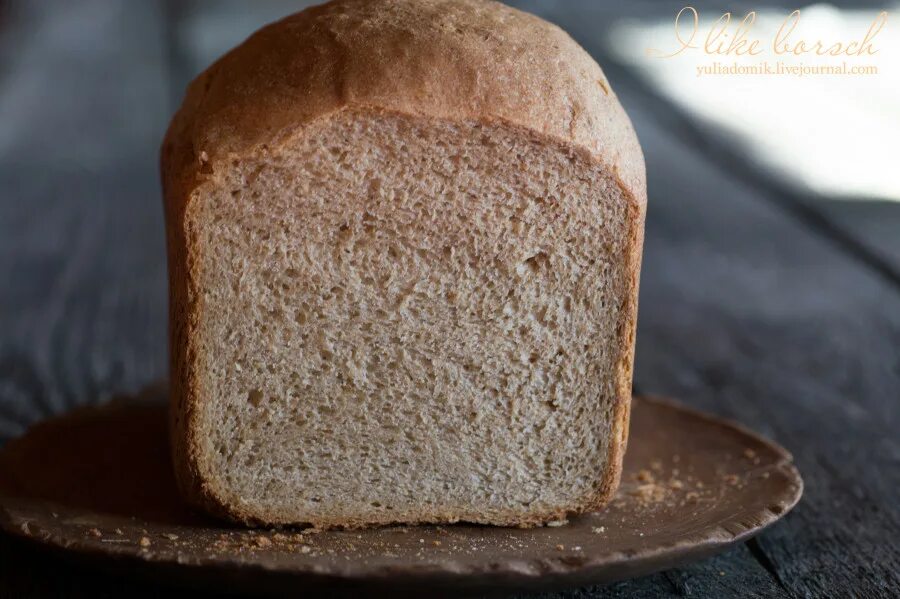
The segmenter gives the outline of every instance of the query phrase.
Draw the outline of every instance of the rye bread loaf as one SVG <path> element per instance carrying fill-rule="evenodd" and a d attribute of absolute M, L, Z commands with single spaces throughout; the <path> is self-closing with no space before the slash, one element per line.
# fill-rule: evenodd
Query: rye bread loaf
<path fill-rule="evenodd" d="M 643 157 L 630 123 L 598 65 L 562 29 L 496 2 L 476 0 L 337 0 L 268 25 L 212 65 L 191 84 L 162 146 L 162 168 L 169 250 L 173 454 L 179 483 L 188 500 L 214 513 L 252 524 L 311 524 L 322 528 L 404 523 L 463 521 L 527 527 L 603 506 L 617 487 L 626 442 L 646 193 Z"/>

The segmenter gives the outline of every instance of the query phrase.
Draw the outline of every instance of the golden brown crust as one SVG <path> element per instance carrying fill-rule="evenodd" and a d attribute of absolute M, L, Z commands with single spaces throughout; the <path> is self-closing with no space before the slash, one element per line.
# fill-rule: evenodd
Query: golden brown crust
<path fill-rule="evenodd" d="M 192 83 L 163 143 L 161 164 L 166 211 L 171 300 L 170 315 L 172 398 L 172 443 L 178 482 L 186 497 L 207 510 L 252 524 L 254 517 L 218 499 L 202 471 L 193 421 L 198 396 L 194 336 L 201 294 L 197 293 L 186 213 L 204 182 L 212 182 L 230 161 L 286 144 L 313 122 L 347 109 L 383 111 L 452 121 L 501 122 L 529 130 L 590 155 L 600 169 L 613 175 L 628 199 L 632 215 L 632 250 L 627 257 L 633 291 L 623 303 L 619 337 L 625 351 L 620 361 L 609 467 L 593 498 L 571 511 L 587 511 L 603 506 L 618 486 L 627 435 L 646 187 L 643 157 L 634 130 L 598 65 L 564 31 L 536 17 L 493 2 L 478 0 L 338 0 L 288 17 L 262 29 L 211 66 Z M 563 516 L 556 513 L 493 523 L 531 526 Z M 359 526 L 366 523 L 322 523 L 318 526 Z M 452 514 L 431 521 L 450 521 Z"/>
<path fill-rule="evenodd" d="M 347 107 L 372 107 L 394 112 L 453 120 L 503 120 L 563 140 L 586 150 L 618 176 L 639 202 L 646 202 L 643 156 L 630 123 L 597 63 L 561 29 L 534 16 L 497 3 L 480 0 L 339 0 L 301 12 L 261 29 L 206 70 L 191 85 L 165 142 L 174 148 L 169 175 L 187 186 L 233 155 L 243 155 L 263 145 L 275 145 L 309 122 Z M 186 201 L 186 193 L 169 201 Z"/>

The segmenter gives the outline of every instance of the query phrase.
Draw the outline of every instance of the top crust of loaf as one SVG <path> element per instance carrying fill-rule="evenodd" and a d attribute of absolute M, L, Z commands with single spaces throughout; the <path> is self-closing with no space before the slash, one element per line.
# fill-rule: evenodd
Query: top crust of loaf
<path fill-rule="evenodd" d="M 338 0 L 306 10 L 264 27 L 216 62 L 193 81 L 167 135 L 163 153 L 164 171 L 180 192 L 166 195 L 174 201 L 187 201 L 191 191 L 214 170 L 215 163 L 284 142 L 307 123 L 345 108 L 365 108 L 458 121 L 504 121 L 565 142 L 588 153 L 614 175 L 641 206 L 647 201 L 643 155 L 630 122 L 597 63 L 563 30 L 537 17 L 489 0 Z"/>
<path fill-rule="evenodd" d="M 201 472 L 193 422 L 196 412 L 195 334 L 203 297 L 197 286 L 186 213 L 188 203 L 201 195 L 201 188 L 218 184 L 233 161 L 266 154 L 292 142 L 314 123 L 345 111 L 387 113 L 437 119 L 452 123 L 473 122 L 503 124 L 571 149 L 617 182 L 632 209 L 631 251 L 623 257 L 632 276 L 618 332 L 623 349 L 616 384 L 618 398 L 608 468 L 592 502 L 581 510 L 600 508 L 617 488 L 627 437 L 638 285 L 646 195 L 644 159 L 632 125 L 596 62 L 561 29 L 536 17 L 488 0 L 334 0 L 262 28 L 192 81 L 182 105 L 172 121 L 162 147 L 161 163 L 169 252 L 173 454 L 179 485 L 191 501 L 214 512 L 251 523 L 257 520 L 224 503 Z M 520 523 L 535 525 L 559 515 L 553 514 Z"/>

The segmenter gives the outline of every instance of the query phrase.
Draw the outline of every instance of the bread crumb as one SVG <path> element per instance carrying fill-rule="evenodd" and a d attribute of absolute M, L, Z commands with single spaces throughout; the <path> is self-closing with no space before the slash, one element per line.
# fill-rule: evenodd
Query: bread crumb
<path fill-rule="evenodd" d="M 564 526 L 568 524 L 568 520 L 563 519 L 565 520 L 559 520 L 547 522 L 546 526 L 549 527 L 560 527 Z"/>
<path fill-rule="evenodd" d="M 604 533 L 606 529 L 604 525 L 599 527 L 592 527 L 591 529 L 592 533 L 596 534 L 600 534 Z"/>
<path fill-rule="evenodd" d="M 438 540 L 434 540 L 432 543 L 433 545 L 437 547 L 441 546 L 442 542 Z"/>
<path fill-rule="evenodd" d="M 734 474 L 729 474 L 731 475 L 726 475 L 724 478 L 725 482 L 733 486 L 738 484 L 739 480 L 738 476 Z"/>
<path fill-rule="evenodd" d="M 139 543 L 140 546 L 145 548 L 151 546 L 151 541 L 148 537 L 144 536 L 140 538 Z"/>
<path fill-rule="evenodd" d="M 651 471 L 646 469 L 642 469 L 635 475 L 635 479 L 639 482 L 650 483 L 654 481 L 654 477 Z"/>
<path fill-rule="evenodd" d="M 103 536 L 100 530 L 96 528 L 90 528 L 88 532 L 91 536 L 98 537 L 98 538 Z"/>
<path fill-rule="evenodd" d="M 177 541 L 179 538 L 179 536 L 175 534 L 169 533 L 163 535 L 163 537 L 171 541 Z"/>
<path fill-rule="evenodd" d="M 645 505 L 651 503 L 661 502 L 665 499 L 666 493 L 666 489 L 664 486 L 654 483 L 650 483 L 639 486 L 628 494 L 635 498 L 641 503 Z"/>
<path fill-rule="evenodd" d="M 271 547 L 272 541 L 268 538 L 262 535 L 258 535 L 254 540 L 254 544 L 259 548 L 266 548 Z"/>
<path fill-rule="evenodd" d="M 118 535 L 122 535 L 124 534 L 121 528 L 116 528 L 114 532 Z"/>
<path fill-rule="evenodd" d="M 304 554 L 308 554 L 311 552 L 311 548 L 309 546 L 305 545 L 304 545 L 300 547 L 300 552 Z"/>
<path fill-rule="evenodd" d="M 557 550 L 561 551 L 565 550 L 565 546 L 561 544 L 557 544 L 556 547 Z"/>

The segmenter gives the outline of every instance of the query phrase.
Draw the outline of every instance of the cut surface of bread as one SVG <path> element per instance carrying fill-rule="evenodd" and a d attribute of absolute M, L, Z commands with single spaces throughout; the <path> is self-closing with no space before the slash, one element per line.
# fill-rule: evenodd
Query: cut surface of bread
<path fill-rule="evenodd" d="M 225 90 L 247 81 L 229 71 L 226 62 L 199 79 L 170 131 L 163 157 L 172 293 L 173 450 L 179 482 L 189 499 L 210 511 L 249 523 L 355 527 L 390 523 L 457 522 L 523 526 L 537 525 L 602 506 L 617 486 L 626 437 L 643 212 L 643 183 L 633 184 L 637 166 L 623 163 L 636 141 L 599 151 L 511 114 L 451 114 L 384 102 L 369 92 L 366 102 L 342 99 L 320 113 L 278 118 L 279 129 L 233 133 L 234 123 L 213 119 L 215 77 Z M 441 3 L 380 0 L 369 4 L 338 2 L 346 11 L 413 5 L 444 12 Z M 462 0 L 445 4 L 479 7 L 521 18 L 519 13 L 496 4 Z M 270 119 L 278 107 L 269 107 L 261 120 Z"/>
<path fill-rule="evenodd" d="M 211 489 L 227 504 L 267 521 L 330 524 L 458 520 L 511 524 L 539 516 L 555 518 L 574 507 L 595 505 L 608 464 L 616 403 L 616 371 L 623 347 L 617 328 L 630 277 L 620 257 L 630 240 L 628 205 L 614 183 L 585 160 L 526 133 L 501 126 L 453 124 L 399 116 L 346 112 L 277 153 L 231 167 L 223 183 L 195 201 L 186 219 L 195 236 L 196 278 L 203 295 L 197 331 L 199 461 Z"/>

